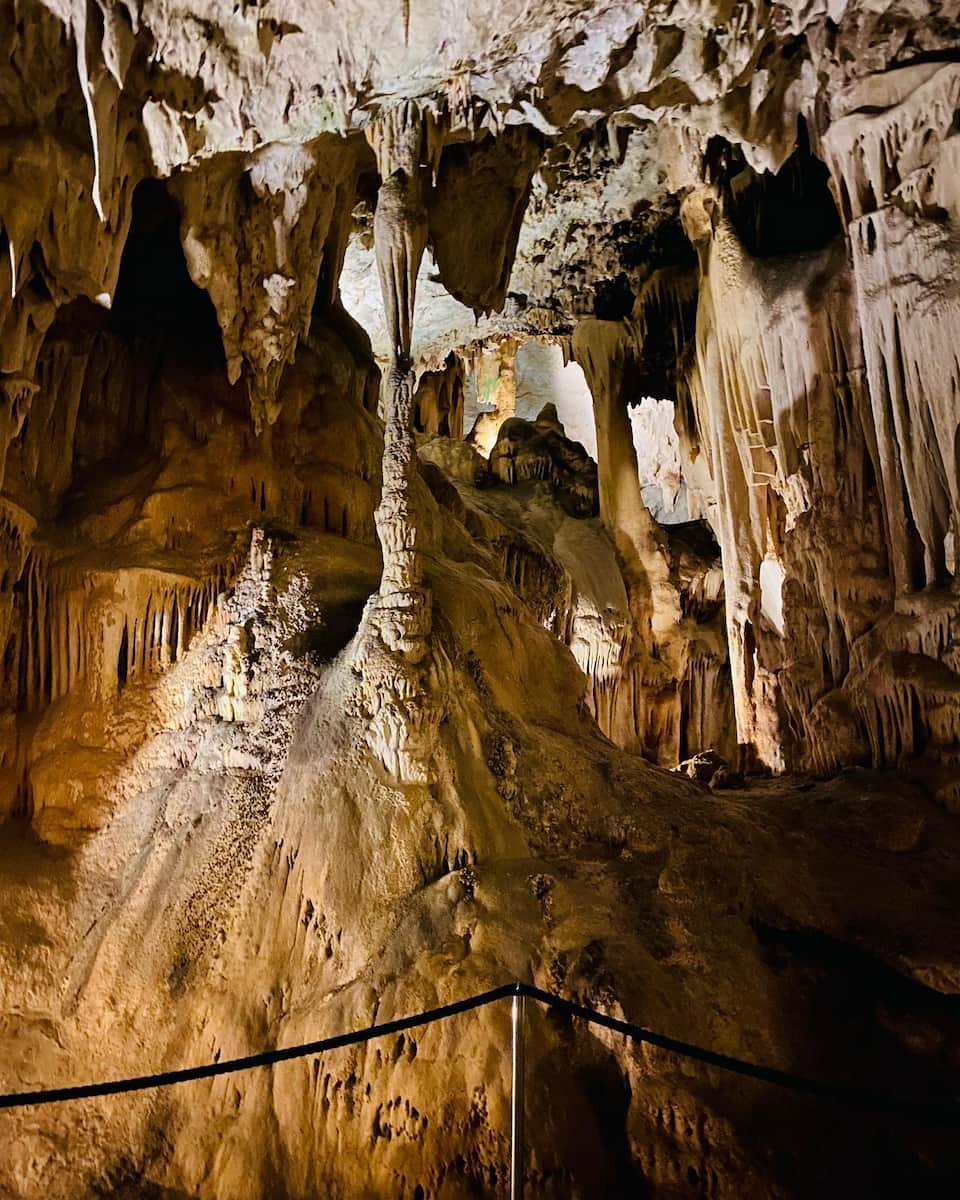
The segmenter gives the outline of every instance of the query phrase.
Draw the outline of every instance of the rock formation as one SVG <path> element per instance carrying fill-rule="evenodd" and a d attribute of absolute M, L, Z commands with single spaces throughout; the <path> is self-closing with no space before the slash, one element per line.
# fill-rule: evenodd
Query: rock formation
<path fill-rule="evenodd" d="M 0 1036 L 0 1094 L 147 1074 L 314 1041 L 520 980 L 712 1050 L 818 1079 L 924 1100 L 957 1097 L 960 951 L 955 914 L 960 802 L 960 191 L 960 17 L 946 0 L 733 1 L 561 0 L 368 4 L 0 0 Z M 450 1200 L 507 1194 L 510 1153 L 510 1014 L 503 1004 L 386 1038 L 249 1071 L 95 1100 L 0 1109 L 0 1195 L 25 1200 L 104 1196 L 210 1200 L 321 1196 Z M 541 1197 L 941 1196 L 957 1190 L 956 1129 L 790 1092 L 528 1005 L 526 1019 L 524 1194 Z"/>
<path fill-rule="evenodd" d="M 421 150 L 424 135 L 423 116 L 413 103 L 391 111 L 372 130 L 381 181 L 374 227 L 378 270 L 391 347 L 384 399 L 385 429 L 381 500 L 376 513 L 376 526 L 383 556 L 383 572 L 378 595 L 372 599 L 360 635 L 356 669 L 363 678 L 363 705 L 370 724 L 368 741 L 386 768 L 401 781 L 428 782 L 437 726 L 441 713 L 436 702 L 427 694 L 423 677 L 430 648 L 432 594 L 424 581 L 425 522 L 416 515 L 416 457 L 413 417 L 415 379 L 410 358 L 417 275 L 428 235 Z"/>

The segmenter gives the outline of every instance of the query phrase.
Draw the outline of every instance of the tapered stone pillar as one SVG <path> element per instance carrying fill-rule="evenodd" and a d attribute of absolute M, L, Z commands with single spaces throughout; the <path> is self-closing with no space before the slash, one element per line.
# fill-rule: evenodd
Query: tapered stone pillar
<path fill-rule="evenodd" d="M 385 315 L 391 340 L 391 364 L 384 380 L 385 433 L 381 501 L 374 518 L 384 558 L 380 589 L 368 606 L 355 665 L 363 680 L 363 700 L 369 721 L 368 741 L 389 773 L 404 782 L 428 782 L 432 775 L 431 761 L 441 712 L 426 688 L 433 600 L 423 577 L 423 525 L 416 512 L 417 455 L 413 427 L 414 376 L 410 359 L 417 275 L 427 239 L 426 171 L 421 162 L 423 123 L 418 107 L 412 101 L 380 118 L 368 135 L 378 158 L 381 182 L 374 224 L 375 247 Z"/>

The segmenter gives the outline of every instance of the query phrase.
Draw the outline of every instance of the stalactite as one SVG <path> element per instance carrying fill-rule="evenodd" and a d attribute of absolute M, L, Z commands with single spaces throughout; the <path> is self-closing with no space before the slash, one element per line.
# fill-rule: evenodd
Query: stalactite
<path fill-rule="evenodd" d="M 82 682 L 92 696 L 107 700 L 116 689 L 116 677 L 111 665 L 124 660 L 124 682 L 160 672 L 186 651 L 193 636 L 205 627 L 215 604 L 237 569 L 235 562 L 220 565 L 201 583 L 183 582 L 172 584 L 166 573 L 134 568 L 121 572 L 113 601 L 107 599 L 107 579 L 92 571 L 79 574 L 68 564 L 61 565 L 35 551 L 29 554 L 21 574 L 23 609 L 19 633 L 13 628 L 20 645 L 20 708 L 26 712 L 38 712 Z M 88 675 L 87 664 L 103 663 L 103 674 Z M 102 625 L 97 615 L 109 610 L 109 622 Z"/>
<path fill-rule="evenodd" d="M 822 139 L 845 219 L 854 223 L 895 195 L 912 204 L 951 209 L 957 202 L 957 193 L 953 155 L 955 147 L 944 147 L 953 130 L 956 112 L 960 104 L 960 66 L 953 62 L 936 61 L 904 67 L 881 76 L 869 76 L 843 100 L 846 114 L 833 122 Z"/>
<path fill-rule="evenodd" d="M 942 350 L 960 339 L 960 312 L 950 284 L 956 253 L 938 213 L 960 214 L 950 136 L 957 68 L 929 63 L 863 86 L 872 109 L 836 120 L 823 139 L 834 182 L 850 224 L 851 268 L 832 249 L 770 266 L 746 255 L 712 195 L 691 196 L 684 210 L 688 230 L 700 250 L 702 270 L 696 364 L 688 364 L 681 425 L 689 458 L 699 452 L 717 496 L 716 524 L 722 547 L 739 733 L 771 766 L 802 765 L 825 771 L 866 756 L 879 766 L 921 753 L 932 761 L 952 761 L 954 742 L 935 733 L 929 714 L 937 705 L 948 636 L 942 614 L 950 608 L 948 551 L 958 512 L 956 430 L 960 422 L 960 360 Z M 786 571 L 784 618 L 790 670 L 759 621 L 759 563 L 773 555 Z M 908 697 L 895 665 L 904 652 L 915 657 Z M 813 309 L 806 300 L 813 285 L 820 299 Z"/>
<path fill-rule="evenodd" d="M 168 667 L 183 657 L 194 637 L 207 625 L 219 597 L 231 584 L 243 562 L 239 554 L 211 568 L 210 575 L 199 581 L 173 579 L 165 572 L 139 568 L 116 572 L 79 571 L 67 560 L 59 562 L 45 549 L 24 550 L 13 526 L 0 517 L 0 541 L 10 537 L 4 560 L 8 565 L 4 573 L 11 587 L 0 589 L 0 601 L 4 604 L 0 643 L 3 647 L 1 688 L 4 707 L 16 710 L 16 721 L 5 727 L 0 756 L 16 767 L 28 785 L 31 735 L 39 717 L 56 702 L 73 695 L 77 703 L 99 707 L 112 704 L 120 691 L 161 676 Z"/>
<path fill-rule="evenodd" d="M 354 161 L 341 139 L 329 134 L 306 146 L 278 143 L 262 147 L 238 162 L 203 164 L 172 182 L 183 212 L 182 241 L 192 280 L 207 290 L 217 310 L 231 383 L 238 381 L 245 366 L 251 409 L 256 429 L 275 422 L 279 414 L 278 387 L 283 370 L 291 362 L 300 340 L 307 336 L 322 266 L 333 280 L 338 274 L 343 250 L 342 223 L 351 203 Z"/>

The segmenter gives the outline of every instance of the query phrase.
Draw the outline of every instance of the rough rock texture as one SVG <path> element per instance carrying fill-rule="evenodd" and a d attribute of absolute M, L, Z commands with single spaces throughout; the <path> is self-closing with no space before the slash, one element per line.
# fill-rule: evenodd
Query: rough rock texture
<path fill-rule="evenodd" d="M 958 143 L 960 16 L 947 0 L 495 0 L 378 3 L 0 0 L 0 1092 L 144 1073 L 315 1039 L 520 978 L 714 1049 L 814 1076 L 923 1097 L 956 1093 L 960 986 L 956 869 L 960 799 L 960 358 Z M 319 1196 L 454 1200 L 505 1193 L 508 1156 L 507 1006 L 381 1043 L 165 1091 L 0 1114 L 0 1195 L 29 1200 L 99 1196 L 218 1200 Z M 534 1010 L 528 1022 L 526 1192 L 542 1197 L 949 1196 L 959 1184 L 954 1131 L 799 1098 Z"/>
<path fill-rule="evenodd" d="M 160 1068 L 300 1040 L 454 998 L 514 974 L 728 1051 L 833 1077 L 888 1082 L 893 1061 L 900 1087 L 945 1087 L 956 1066 L 951 855 L 957 834 L 949 818 L 917 794 L 855 773 L 815 790 L 755 785 L 747 794 L 709 793 L 612 749 L 577 712 L 577 666 L 504 579 L 476 560 L 436 560 L 435 680 L 453 717 L 440 727 L 435 788 L 386 781 L 348 701 L 356 687 L 347 656 L 322 671 L 279 649 L 278 612 L 298 631 L 329 609 L 323 583 L 297 593 L 291 582 L 338 570 L 333 538 L 307 532 L 271 555 L 258 548 L 231 599 L 168 678 L 198 698 L 142 768 L 140 793 L 71 856 L 71 865 L 12 831 L 5 860 L 12 898 L 4 913 L 4 972 L 7 1061 L 24 1084 Z M 142 1098 L 86 1105 L 82 1142 L 69 1109 L 3 1117 L 3 1187 L 20 1196 L 166 1192 L 175 1195 L 495 1194 L 505 1186 L 508 1015 L 505 1009 L 359 1050 Z M 869 1185 L 948 1186 L 950 1133 L 880 1125 L 738 1082 L 532 1015 L 528 1044 L 530 1125 L 529 1185 L 547 1196 L 594 1195 L 597 1187 L 644 1186 L 670 1196 L 703 1184 L 715 1195 L 792 1194 Z M 245 629 L 246 653 L 235 655 L 235 628 Z M 376 562 L 358 589 L 376 586 Z"/>
<path fill-rule="evenodd" d="M 646 396 L 630 408 L 633 441 L 638 461 L 638 472 L 644 504 L 655 519 L 661 523 L 677 523 L 688 518 L 688 506 L 680 452 L 679 438 L 675 426 L 675 404 L 670 400 Z"/>
<path fill-rule="evenodd" d="M 442 370 L 422 372 L 418 380 L 414 401 L 415 408 L 414 423 L 417 430 L 430 436 L 438 435 L 460 438 L 464 435 L 465 385 L 463 365 L 460 359 L 451 352 Z"/>
<path fill-rule="evenodd" d="M 180 292 L 167 313 L 168 333 L 131 332 L 138 302 L 164 313 L 166 282 L 150 272 L 154 261 L 130 258 L 120 286 L 131 301 L 126 324 L 81 301 L 64 310 L 42 348 L 30 417 L 9 450 L 4 498 L 3 812 L 27 814 L 48 840 L 96 824 L 113 788 L 111 781 L 145 734 L 170 717 L 171 697 L 156 698 L 153 686 L 201 632 L 247 551 L 249 521 L 276 519 L 371 543 L 379 485 L 381 432 L 368 406 L 375 401 L 377 371 L 364 355 L 362 334 L 345 319 L 313 334 L 284 378 L 281 393 L 286 409 L 267 444 L 250 430 L 245 398 L 198 342 L 204 330 L 216 332 L 212 311 L 182 309 Z M 158 237 L 156 211 L 142 218 Z M 185 350 L 181 339 L 187 330 L 198 340 Z"/>

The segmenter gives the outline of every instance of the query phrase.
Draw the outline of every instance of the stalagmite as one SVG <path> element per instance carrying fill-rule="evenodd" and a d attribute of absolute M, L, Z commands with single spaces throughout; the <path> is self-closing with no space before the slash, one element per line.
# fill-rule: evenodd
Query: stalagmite
<path fill-rule="evenodd" d="M 485 349 L 477 358 L 474 373 L 478 404 L 493 405 L 489 410 L 485 408 L 480 412 L 469 437 L 483 455 L 489 455 L 502 425 L 516 414 L 516 359 L 519 347 L 517 340 L 509 337 L 501 340 L 493 347 Z"/>

